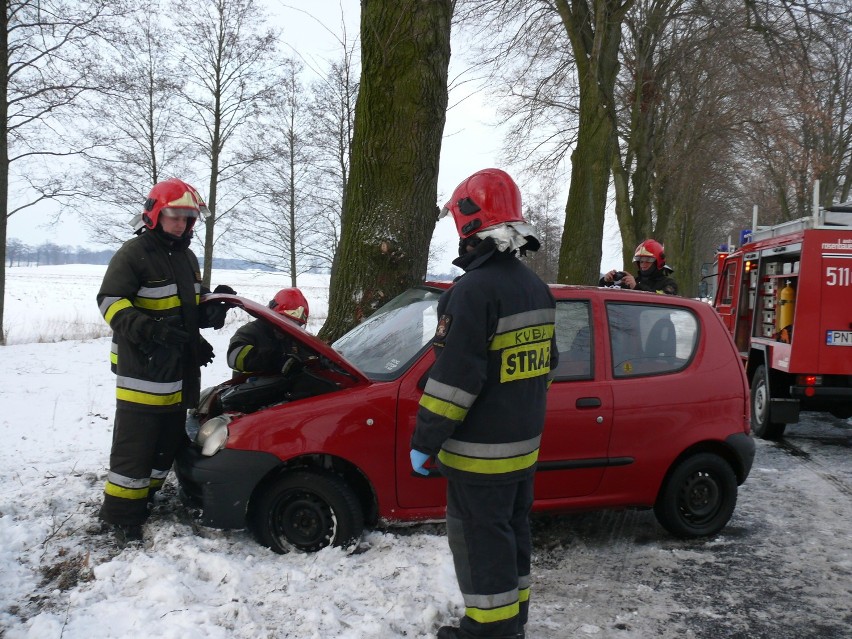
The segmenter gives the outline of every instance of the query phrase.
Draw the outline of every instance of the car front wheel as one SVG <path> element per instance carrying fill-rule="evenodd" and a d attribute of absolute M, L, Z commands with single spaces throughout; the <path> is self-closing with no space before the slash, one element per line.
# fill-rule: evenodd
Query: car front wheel
<path fill-rule="evenodd" d="M 716 534 L 726 525 L 733 513 L 737 499 L 737 478 L 731 466 L 720 456 L 710 453 L 699 453 L 681 461 L 668 478 L 654 506 L 654 512 L 660 524 L 673 535 L 683 538 L 710 536 Z"/>
<path fill-rule="evenodd" d="M 278 553 L 285 553 L 294 548 L 307 552 L 315 552 L 329 545 L 346 546 L 360 539 L 364 524 L 363 513 L 358 498 L 342 478 L 329 472 L 312 470 L 300 470 L 287 473 L 270 485 L 260 496 L 253 509 L 252 519 L 253 529 L 259 542 Z"/>

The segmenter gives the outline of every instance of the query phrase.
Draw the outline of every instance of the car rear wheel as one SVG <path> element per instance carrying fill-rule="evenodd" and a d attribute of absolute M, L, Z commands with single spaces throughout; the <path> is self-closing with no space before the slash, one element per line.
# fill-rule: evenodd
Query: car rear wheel
<path fill-rule="evenodd" d="M 726 525 L 733 513 L 737 499 L 737 478 L 731 466 L 720 456 L 710 453 L 699 453 L 681 461 L 670 475 L 658 497 L 654 510 L 657 520 L 669 533 L 682 538 L 689 538 L 715 535 Z"/>
<path fill-rule="evenodd" d="M 337 475 L 323 471 L 301 470 L 287 473 L 274 482 L 261 494 L 253 509 L 252 519 L 253 529 L 259 542 L 278 553 L 285 553 L 293 548 L 307 552 L 317 551 L 329 545 L 346 546 L 358 540 L 364 528 L 364 519 L 359 500 L 350 487 Z"/>
<path fill-rule="evenodd" d="M 756 369 L 752 382 L 750 394 L 751 402 L 751 429 L 757 437 L 768 440 L 776 440 L 782 438 L 787 424 L 770 422 L 770 395 L 766 367 L 762 365 Z"/>

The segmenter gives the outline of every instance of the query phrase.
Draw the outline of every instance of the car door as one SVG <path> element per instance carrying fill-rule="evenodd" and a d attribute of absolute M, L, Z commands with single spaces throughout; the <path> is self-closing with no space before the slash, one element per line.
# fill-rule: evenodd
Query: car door
<path fill-rule="evenodd" d="M 603 321 L 603 305 L 593 303 L 592 296 L 571 298 L 564 297 L 573 293 L 566 289 L 557 291 L 556 336 L 560 359 L 554 380 L 548 392 L 546 420 L 542 440 L 535 486 L 536 500 L 578 497 L 593 493 L 599 485 L 608 462 L 608 447 L 612 425 L 613 405 L 611 386 L 606 375 Z"/>

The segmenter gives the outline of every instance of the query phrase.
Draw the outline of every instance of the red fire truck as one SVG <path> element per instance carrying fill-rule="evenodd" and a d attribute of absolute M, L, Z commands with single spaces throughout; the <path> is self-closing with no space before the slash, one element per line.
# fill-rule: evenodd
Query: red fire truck
<path fill-rule="evenodd" d="M 851 202 L 825 209 L 816 207 L 814 215 L 769 227 L 757 227 L 755 218 L 753 232 L 744 232 L 740 248 L 717 254 L 716 271 L 718 278 L 714 306 L 729 329 L 744 363 L 751 390 L 751 421 L 754 434 L 765 439 L 780 439 L 787 424 L 799 422 L 799 410 L 827 411 L 839 418 L 852 417 L 852 206 Z"/>

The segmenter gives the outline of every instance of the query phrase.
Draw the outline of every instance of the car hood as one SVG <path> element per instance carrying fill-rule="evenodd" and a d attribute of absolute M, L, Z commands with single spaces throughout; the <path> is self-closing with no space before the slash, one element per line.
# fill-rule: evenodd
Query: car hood
<path fill-rule="evenodd" d="M 306 350 L 313 352 L 328 365 L 353 378 L 359 382 L 369 382 L 368 377 L 336 351 L 320 339 L 304 330 L 294 322 L 277 313 L 266 306 L 236 295 L 210 293 L 201 297 L 200 303 L 225 302 L 233 307 L 239 307 L 254 317 L 268 322 L 286 334 Z"/>

